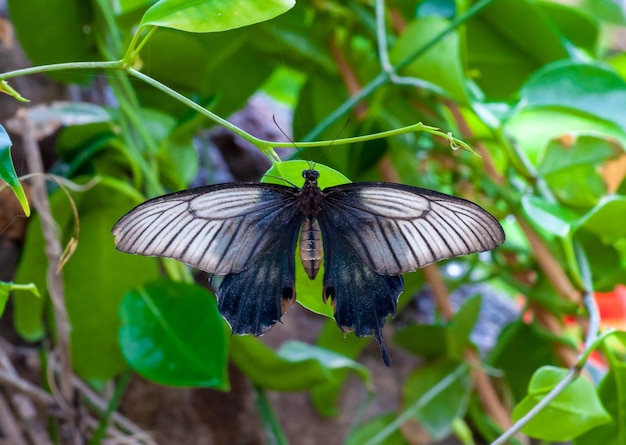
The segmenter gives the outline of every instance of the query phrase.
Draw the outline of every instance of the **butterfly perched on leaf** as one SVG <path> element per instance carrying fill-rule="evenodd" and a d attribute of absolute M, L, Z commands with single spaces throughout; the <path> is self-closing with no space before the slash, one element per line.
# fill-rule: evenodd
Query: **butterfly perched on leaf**
<path fill-rule="evenodd" d="M 347 183 L 322 189 L 318 186 L 319 170 L 304 167 L 302 173 L 305 184 L 301 187 L 271 183 L 226 183 L 187 190 L 158 197 L 141 204 L 122 217 L 113 228 L 117 249 L 128 253 L 173 258 L 210 273 L 225 276 L 216 293 L 220 312 L 231 326 L 233 333 L 261 335 L 274 325 L 296 300 L 296 256 L 309 280 L 314 280 L 323 268 L 322 300 L 331 300 L 337 324 L 343 332 L 354 331 L 358 337 L 373 335 L 378 342 L 384 362 L 389 366 L 390 360 L 384 344 L 381 331 L 387 316 L 395 313 L 398 298 L 403 288 L 402 274 L 443 259 L 493 249 L 503 242 L 505 237 L 502 227 L 492 215 L 472 202 L 430 190 L 400 184 L 379 182 Z"/>

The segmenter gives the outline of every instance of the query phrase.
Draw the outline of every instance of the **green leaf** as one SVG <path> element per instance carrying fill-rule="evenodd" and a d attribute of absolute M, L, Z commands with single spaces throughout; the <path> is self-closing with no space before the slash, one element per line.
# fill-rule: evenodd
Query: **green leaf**
<path fill-rule="evenodd" d="M 626 11 L 623 7 L 623 5 L 620 0 L 583 0 L 580 5 L 588 9 L 600 19 L 616 25 L 626 25 Z"/>
<path fill-rule="evenodd" d="M 567 386 L 562 392 L 530 421 L 521 431 L 534 438 L 552 441 L 567 441 L 577 437 L 595 427 L 610 422 L 611 418 L 603 406 L 593 385 L 584 378 L 578 378 Z M 528 394 L 513 410 L 512 417 L 514 423 L 526 414 L 554 388 L 567 374 L 569 370 L 550 366 L 544 366 L 537 370 L 529 383 Z"/>
<path fill-rule="evenodd" d="M 567 38 L 571 43 L 593 55 L 597 55 L 600 34 L 599 24 L 597 20 L 578 6 L 564 4 L 545 2 L 541 2 L 537 4 L 548 16 L 552 23 L 557 26 L 565 38 Z"/>
<path fill-rule="evenodd" d="M 393 337 L 393 341 L 397 344 L 413 354 L 427 358 L 440 357 L 447 354 L 448 342 L 448 327 L 441 325 L 437 325 L 415 324 L 398 330 Z"/>
<path fill-rule="evenodd" d="M 93 19 L 92 3 L 81 0 L 10 0 L 8 3 L 11 22 L 15 29 L 20 44 L 34 65 L 42 65 L 66 62 L 78 62 L 93 61 L 98 58 L 92 31 Z M 94 71 L 81 70 L 79 75 L 66 71 L 56 71 L 46 73 L 51 77 L 69 83 L 88 83 L 91 79 Z"/>
<path fill-rule="evenodd" d="M 506 130 L 519 146 L 522 151 L 528 155 L 533 164 L 538 165 L 541 158 L 545 152 L 545 148 L 551 140 L 567 135 L 575 138 L 584 135 L 593 135 L 619 141 L 622 146 L 626 146 L 626 133 L 617 124 L 577 110 L 561 108 L 557 106 L 543 106 L 539 108 L 523 108 L 506 123 Z"/>
<path fill-rule="evenodd" d="M 4 312 L 9 296 L 10 293 L 12 289 L 12 283 L 8 283 L 0 281 L 0 318 Z"/>
<path fill-rule="evenodd" d="M 402 70 L 400 74 L 406 76 L 410 76 L 427 81 L 442 88 L 453 98 L 462 103 L 468 103 L 469 99 L 465 84 L 465 75 L 461 60 L 459 38 L 457 33 L 450 33 L 422 55 Z M 400 37 L 392 48 L 389 55 L 392 64 L 396 64 L 415 52 L 422 46 L 428 43 L 434 36 L 443 31 L 449 26 L 449 21 L 438 17 L 428 17 L 415 20 L 406 27 Z"/>
<path fill-rule="evenodd" d="M 622 363 L 618 363 L 613 365 L 600 384 L 598 390 L 599 395 L 603 405 L 612 417 L 614 421 L 595 427 L 575 440 L 575 445 L 594 445 L 598 444 L 607 445 L 621 445 L 626 443 L 626 364 Z"/>
<path fill-rule="evenodd" d="M 568 208 L 557 203 L 549 202 L 539 196 L 525 195 L 522 198 L 522 208 L 531 221 L 542 229 L 551 234 L 561 238 L 565 238 L 569 237 L 572 227 L 580 217 L 574 212 Z"/>
<path fill-rule="evenodd" d="M 36 286 L 32 283 L 24 285 L 23 284 L 17 285 L 13 283 L 9 282 L 4 282 L 0 281 L 0 317 L 1 317 L 5 309 L 9 296 L 11 292 L 20 291 L 27 291 L 31 293 L 34 297 L 40 297 L 39 291 Z"/>
<path fill-rule="evenodd" d="M 325 320 L 322 330 L 317 339 L 317 346 L 340 354 L 345 357 L 355 359 L 371 341 L 371 338 L 363 337 L 359 338 L 352 334 L 347 335 L 343 333 L 338 329 L 334 320 Z M 350 373 L 348 369 L 343 370 L 338 370 L 335 374 L 335 379 L 311 389 L 311 394 L 315 408 L 321 414 L 328 416 L 333 416 L 338 414 L 337 404 L 346 380 Z"/>
<path fill-rule="evenodd" d="M 469 337 L 478 318 L 480 311 L 482 299 L 481 295 L 477 294 L 467 299 L 454 316 L 446 325 L 435 325 L 415 324 L 397 331 L 394 337 L 394 342 L 414 354 L 427 358 L 444 357 L 454 360 L 462 360 L 466 348 L 470 343 Z"/>
<path fill-rule="evenodd" d="M 4 127 L 0 125 L 0 180 L 7 183 L 19 201 L 23 209 L 26 216 L 30 216 L 30 209 L 29 204 L 14 167 L 11 156 L 11 149 L 12 143 L 9 136 Z M 0 181 L 0 187 L 3 185 Z"/>
<path fill-rule="evenodd" d="M 538 167 L 538 171 L 561 201 L 576 207 L 591 206 L 595 204 L 600 197 L 606 194 L 606 185 L 602 176 L 599 171 L 599 167 L 609 160 L 617 157 L 623 153 L 623 148 L 616 142 L 595 136 L 583 135 L 573 141 L 563 138 L 554 140 L 549 143 L 544 158 Z"/>
<path fill-rule="evenodd" d="M 579 220 L 576 228 L 584 228 L 598 236 L 604 244 L 610 245 L 621 239 L 626 238 L 626 226 L 623 222 L 623 217 L 626 213 L 626 196 L 613 195 L 602 198 L 599 203 Z"/>
<path fill-rule="evenodd" d="M 525 107 L 559 106 L 585 112 L 604 120 L 612 122 L 626 130 L 626 116 L 623 112 L 623 105 L 626 101 L 626 81 L 614 72 L 598 64 L 585 64 L 568 61 L 561 61 L 546 66 L 533 75 L 521 91 L 521 99 Z"/>
<path fill-rule="evenodd" d="M 98 184 L 86 192 L 72 194 L 78 209 L 81 227 L 76 250 L 63 269 L 63 276 L 66 305 L 72 328 L 70 340 L 73 363 L 76 370 L 83 378 L 110 379 L 126 367 L 118 346 L 117 331 L 119 326 L 118 307 L 126 291 L 159 276 L 157 259 L 124 254 L 115 249 L 110 230 L 119 217 L 138 203 L 119 191 L 127 187 L 125 183 L 103 176 Z M 46 279 L 47 259 L 44 251 L 45 245 L 38 220 L 28 228 L 26 243 L 15 280 L 19 282 L 33 282 L 40 290 L 44 298 L 40 299 L 27 295 L 15 300 L 15 324 L 20 335 L 29 340 L 38 340 L 45 334 L 44 311 L 48 303 Z M 64 236 L 64 241 L 68 240 L 74 229 L 73 215 L 65 194 L 59 191 L 50 198 L 53 215 Z"/>
<path fill-rule="evenodd" d="M 468 68 L 474 75 L 476 82 L 490 98 L 505 98 L 514 94 L 531 73 L 547 63 L 569 57 L 561 35 L 549 18 L 537 3 L 524 0 L 509 0 L 505 1 L 493 1 L 467 24 Z"/>
<path fill-rule="evenodd" d="M 327 384 L 336 380 L 339 372 L 345 369 L 353 370 L 371 387 L 371 376 L 368 370 L 361 365 L 341 355 L 309 345 L 297 344 L 291 346 L 288 342 L 277 354 L 255 337 L 247 336 L 232 336 L 230 358 L 254 384 L 264 389 L 282 391 L 295 391 L 310 390 L 320 385 Z"/>
<path fill-rule="evenodd" d="M 151 7 L 145 14 L 141 22 L 140 26 L 151 25 L 172 28 L 197 33 L 225 31 L 269 20 L 288 11 L 295 5 L 295 0 L 266 0 L 262 2 L 251 0 L 161 0 Z"/>
<path fill-rule="evenodd" d="M 273 183 L 285 185 L 292 184 L 299 187 L 303 185 L 304 179 L 302 175 L 303 171 L 313 167 L 321 173 L 318 182 L 319 187 L 323 189 L 327 187 L 351 182 L 339 172 L 321 164 L 313 164 L 300 160 L 275 163 L 264 175 L 262 182 Z M 315 280 L 310 280 L 303 267 L 299 256 L 299 241 L 295 252 L 290 254 L 296 255 L 296 290 L 297 302 L 313 312 L 330 317 L 334 317 L 334 310 L 332 305 L 323 301 L 323 281 L 324 269 L 323 264 Z"/>
<path fill-rule="evenodd" d="M 450 321 L 447 328 L 447 357 L 459 361 L 463 360 L 465 350 L 470 343 L 470 335 L 478 319 L 482 303 L 482 297 L 479 293 L 466 300 L 454 315 Z"/>
<path fill-rule="evenodd" d="M 458 417 L 463 417 L 468 404 L 471 388 L 469 372 L 465 372 L 456 380 L 442 391 L 428 403 L 415 412 L 414 419 L 421 423 L 433 439 L 439 440 L 447 436 L 451 431 L 453 421 Z M 403 401 L 405 408 L 411 405 L 418 400 L 435 385 L 458 367 L 459 362 L 446 360 L 422 366 L 408 377 L 403 388 Z"/>
<path fill-rule="evenodd" d="M 558 360 L 555 355 L 553 342 L 544 335 L 536 324 L 526 324 L 521 319 L 504 328 L 495 347 L 490 353 L 488 363 L 493 367 L 502 370 L 515 401 L 521 400 L 525 396 L 528 384 L 535 370 L 544 364 L 557 364 Z"/>
<path fill-rule="evenodd" d="M 351 432 L 344 443 L 344 445 L 361 445 L 365 443 L 396 420 L 397 415 L 394 413 L 384 413 L 370 419 L 365 423 L 360 425 Z M 400 430 L 396 429 L 391 435 L 385 437 L 384 442 L 385 445 L 408 445 L 407 441 Z"/>
<path fill-rule="evenodd" d="M 176 282 L 162 279 L 147 284 L 126 294 L 120 306 L 121 326 L 119 332 L 119 341 L 123 356 L 135 371 L 150 380 L 165 385 L 210 387 L 225 390 L 229 388 L 227 369 L 228 343 L 223 320 L 218 311 L 215 298 L 206 290 L 198 285 Z"/>
<path fill-rule="evenodd" d="M 615 158 L 624 152 L 624 148 L 614 141 L 596 136 L 592 135 L 581 135 L 573 140 L 557 139 L 551 141 L 547 148 L 543 159 L 538 168 L 538 172 L 542 175 L 547 176 L 560 173 L 569 173 L 573 169 L 583 166 L 591 165 L 596 167 L 601 165 L 608 160 Z"/>

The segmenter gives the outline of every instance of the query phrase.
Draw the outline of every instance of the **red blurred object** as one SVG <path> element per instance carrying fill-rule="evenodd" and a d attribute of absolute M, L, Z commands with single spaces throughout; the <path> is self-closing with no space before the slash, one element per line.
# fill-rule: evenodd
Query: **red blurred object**
<path fill-rule="evenodd" d="M 595 293 L 595 298 L 598 306 L 601 319 L 601 325 L 604 327 L 613 327 L 620 330 L 626 330 L 626 285 L 617 285 L 613 292 L 599 293 Z"/>

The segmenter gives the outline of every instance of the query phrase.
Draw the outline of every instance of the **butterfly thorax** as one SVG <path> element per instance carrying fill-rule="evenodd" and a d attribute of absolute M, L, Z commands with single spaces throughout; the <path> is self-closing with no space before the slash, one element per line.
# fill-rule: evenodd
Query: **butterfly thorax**
<path fill-rule="evenodd" d="M 317 216 L 322 210 L 323 194 L 317 183 L 319 173 L 315 170 L 304 170 L 303 175 L 305 182 L 299 193 L 298 200 L 300 204 L 300 209 L 304 216 L 304 220 L 301 227 L 300 238 L 300 257 L 305 270 L 310 279 L 314 279 L 317 275 L 320 269 L 323 257 L 323 247 L 319 225 L 317 220 Z"/>

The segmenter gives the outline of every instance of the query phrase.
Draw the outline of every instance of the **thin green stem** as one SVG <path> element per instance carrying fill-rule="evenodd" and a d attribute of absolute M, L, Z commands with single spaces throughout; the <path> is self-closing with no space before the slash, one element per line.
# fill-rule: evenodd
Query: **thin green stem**
<path fill-rule="evenodd" d="M 468 363 L 462 363 L 452 372 L 442 379 L 411 405 L 399 416 L 392 422 L 367 441 L 364 445 L 375 445 L 381 443 L 404 424 L 408 420 L 415 415 L 418 410 L 424 407 L 467 372 L 469 368 Z"/>
<path fill-rule="evenodd" d="M 115 387 L 115 390 L 113 396 L 109 402 L 106 410 L 101 417 L 98 424 L 98 427 L 91 438 L 88 445 L 94 445 L 101 444 L 109 424 L 109 420 L 118 407 L 131 379 L 133 372 L 129 367 L 122 374 Z"/>
<path fill-rule="evenodd" d="M 133 68 L 128 67 L 127 71 L 130 75 L 148 84 L 181 102 L 215 122 L 259 147 L 266 148 L 267 142 L 253 136 L 237 127 L 226 120 L 215 114 L 181 94 L 167 86 Z"/>
<path fill-rule="evenodd" d="M 122 68 L 122 60 L 115 61 L 83 62 L 73 62 L 36 66 L 7 72 L 0 74 L 0 81 L 21 76 L 64 70 L 97 69 L 107 70 L 110 69 L 118 69 Z"/>

